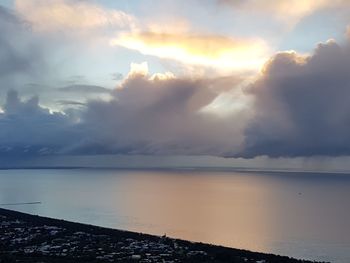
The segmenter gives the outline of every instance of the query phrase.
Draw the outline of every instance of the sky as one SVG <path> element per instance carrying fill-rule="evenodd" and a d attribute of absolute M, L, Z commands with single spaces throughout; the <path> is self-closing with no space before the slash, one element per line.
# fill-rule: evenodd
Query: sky
<path fill-rule="evenodd" d="M 350 142 L 350 2 L 345 0 L 189 0 L 99 0 L 0 0 L 0 146 L 1 166 L 37 165 L 44 163 L 61 166 L 70 165 L 83 165 L 93 163 L 99 166 L 137 166 L 145 164 L 149 166 L 219 166 L 349 170 Z"/>

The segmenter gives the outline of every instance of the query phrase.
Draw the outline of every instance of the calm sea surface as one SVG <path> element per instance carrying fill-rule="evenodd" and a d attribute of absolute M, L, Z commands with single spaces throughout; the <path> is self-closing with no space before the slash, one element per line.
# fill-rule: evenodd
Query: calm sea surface
<path fill-rule="evenodd" d="M 350 175 L 332 174 L 240 172 L 190 171 L 143 171 L 92 169 L 77 169 L 73 170 L 0 170 L 0 203 L 31 202 L 38 201 L 42 204 L 9 206 L 6 208 L 52 217 L 116 228 L 161 235 L 165 233 L 169 236 L 258 251 L 280 254 L 307 259 L 346 263 L 350 262 Z"/>

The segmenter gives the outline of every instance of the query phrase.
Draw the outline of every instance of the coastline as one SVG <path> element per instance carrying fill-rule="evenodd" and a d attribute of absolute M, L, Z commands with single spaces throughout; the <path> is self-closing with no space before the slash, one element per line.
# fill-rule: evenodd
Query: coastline
<path fill-rule="evenodd" d="M 23 262 L 61 262 L 65 263 L 80 262 L 203 262 L 212 262 L 283 263 L 308 263 L 313 261 L 289 258 L 289 257 L 232 248 L 177 239 L 121 230 L 106 228 L 33 215 L 6 209 L 0 208 L 0 263 Z"/>

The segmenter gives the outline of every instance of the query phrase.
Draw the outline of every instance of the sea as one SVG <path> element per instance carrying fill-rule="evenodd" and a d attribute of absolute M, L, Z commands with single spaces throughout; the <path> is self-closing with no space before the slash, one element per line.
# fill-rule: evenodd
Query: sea
<path fill-rule="evenodd" d="M 12 170 L 0 170 L 0 207 L 38 215 L 113 228 L 166 236 L 249 250 L 284 255 L 296 258 L 339 263 L 350 263 L 350 174 L 330 173 L 290 172 L 244 171 L 201 169 L 149 169 L 145 170 L 111 169 L 14 169 Z"/>

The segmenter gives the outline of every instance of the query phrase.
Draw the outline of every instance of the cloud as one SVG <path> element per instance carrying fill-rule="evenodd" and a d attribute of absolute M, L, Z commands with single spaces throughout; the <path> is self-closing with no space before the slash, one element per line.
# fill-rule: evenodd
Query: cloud
<path fill-rule="evenodd" d="M 350 41 L 350 26 L 347 26 L 346 31 L 346 36 Z"/>
<path fill-rule="evenodd" d="M 119 81 L 123 79 L 123 74 L 119 72 L 115 72 L 117 73 L 112 73 L 111 76 L 112 80 Z"/>
<path fill-rule="evenodd" d="M 212 34 L 207 35 L 184 33 L 166 33 L 146 31 L 140 32 L 123 33 L 111 41 L 111 45 L 115 45 L 138 51 L 143 54 L 155 56 L 161 58 L 172 59 L 187 64 L 191 64 L 198 65 L 220 69 L 236 70 L 257 69 L 261 66 L 266 59 L 268 51 L 268 47 L 264 41 L 260 39 L 238 39 Z"/>
<path fill-rule="evenodd" d="M 200 113 L 201 109 L 212 102 L 218 95 L 221 87 L 216 86 L 216 80 L 194 79 L 180 79 L 170 75 L 157 74 L 153 76 L 147 75 L 144 64 L 135 71 L 135 65 L 127 77 L 115 91 L 112 101 L 92 101 L 87 105 L 87 109 L 82 116 L 84 129 L 89 135 L 80 145 L 76 145 L 70 151 L 80 154 L 86 152 L 91 154 L 102 153 L 148 154 L 207 154 L 222 155 L 234 147 L 239 139 L 241 124 L 233 126 L 212 114 Z"/>
<path fill-rule="evenodd" d="M 57 100 L 56 103 L 63 106 L 86 106 L 86 103 L 78 102 L 80 101 L 68 100 Z"/>
<path fill-rule="evenodd" d="M 38 48 L 33 45 L 32 40 L 26 29 L 27 25 L 14 14 L 4 7 L 0 6 L 0 76 L 7 79 L 13 75 L 32 73 L 34 72 L 41 62 L 40 52 L 39 52 Z"/>
<path fill-rule="evenodd" d="M 229 82 L 234 86 L 239 80 L 205 79 L 179 78 L 169 73 L 149 75 L 147 71 L 147 63 L 133 64 L 128 75 L 113 92 L 109 100 L 94 99 L 83 104 L 74 100 L 61 100 L 57 102 L 65 106 L 64 112 L 53 112 L 39 105 L 37 96 L 28 100 L 21 100 L 15 91 L 9 91 L 3 111 L 0 115 L 0 155 L 13 156 L 57 155 L 76 154 L 87 155 L 98 154 L 198 154 L 225 155 L 241 142 L 242 126 L 244 114 L 239 116 L 234 125 L 210 112 L 203 112 L 202 109 L 212 102 L 225 88 Z"/>
<path fill-rule="evenodd" d="M 345 0 L 332 0 L 334 1 L 326 0 L 281 0 L 277 1 L 273 0 L 267 0 L 263 1 L 257 0 L 217 0 L 217 3 L 231 6 L 235 10 L 242 10 L 244 11 L 265 14 L 269 16 L 273 15 L 272 16 L 288 25 L 289 27 L 293 27 L 295 25 L 303 18 L 314 13 L 315 12 L 324 8 L 330 8 L 349 7 L 349 2 Z"/>
<path fill-rule="evenodd" d="M 180 78 L 170 73 L 149 75 L 147 63 L 133 64 L 129 73 L 112 92 L 108 100 L 94 99 L 77 108 L 76 101 L 62 101 L 66 108 L 63 113 L 52 112 L 40 106 L 37 97 L 23 102 L 16 93 L 10 92 L 0 117 L 0 153 L 4 154 L 29 152 L 33 155 L 68 154 L 90 155 L 95 154 L 157 154 L 206 155 L 252 158 L 258 156 L 283 157 L 334 156 L 350 155 L 350 71 L 350 43 L 340 46 L 333 40 L 319 44 L 312 55 L 303 56 L 293 52 L 281 52 L 272 57 L 266 64 L 259 77 L 241 92 L 242 79 L 236 77 L 216 78 Z M 224 109 L 234 103 L 241 104 L 243 99 L 245 107 L 237 107 L 229 114 L 220 115 L 208 109 L 217 108 L 221 95 L 227 93 L 233 96 L 231 102 L 222 103 Z"/>
<path fill-rule="evenodd" d="M 51 34 L 42 34 L 32 29 L 36 26 L 26 19 L 29 13 L 22 15 L 16 10 L 12 11 L 0 5 L 0 76 L 1 80 L 0 93 L 0 104 L 4 103 L 7 90 L 14 89 L 18 90 L 23 96 L 31 96 L 35 94 L 40 94 L 40 98 L 43 104 L 57 110 L 61 108 L 60 106 L 69 105 L 62 103 L 56 103 L 57 100 L 73 100 L 82 103 L 91 98 L 109 98 L 111 90 L 98 85 L 92 85 L 90 80 L 86 78 L 81 69 L 81 60 L 79 66 L 73 64 L 82 59 L 92 59 L 87 56 L 92 54 L 92 50 L 87 48 L 83 41 L 79 41 L 75 38 L 73 39 L 61 37 L 60 33 L 54 32 Z M 53 1 L 42 1 L 25 1 L 24 4 L 27 5 L 38 3 L 38 6 L 53 3 Z M 106 72 L 105 77 L 110 79 L 110 75 Z M 93 79 L 90 72 L 88 77 Z M 114 84 L 103 84 L 110 86 Z M 43 22 L 40 24 L 47 24 Z"/>
<path fill-rule="evenodd" d="M 120 28 L 120 29 L 133 27 L 135 23 L 135 19 L 133 16 L 119 10 L 107 9 L 88 1 L 70 0 L 16 0 L 15 7 L 18 13 L 22 15 L 25 19 L 31 23 L 34 29 L 41 31 L 74 30 L 94 30 L 107 27 Z"/>
<path fill-rule="evenodd" d="M 74 93 L 111 93 L 111 90 L 100 86 L 95 85 L 79 84 L 73 84 L 75 85 L 70 85 L 56 89 L 61 92 Z"/>
<path fill-rule="evenodd" d="M 56 154 L 63 150 L 66 146 L 74 142 L 77 138 L 78 131 L 77 128 L 67 115 L 56 112 L 51 112 L 47 109 L 42 107 L 38 104 L 38 98 L 34 97 L 26 101 L 20 99 L 16 91 L 12 90 L 8 92 L 6 102 L 0 115 L 0 156 L 10 156 L 15 157 L 41 155 Z"/>
<path fill-rule="evenodd" d="M 147 64 L 133 64 L 131 71 L 113 93 L 113 98 L 108 101 L 90 101 L 81 115 L 84 138 L 67 150 L 72 153 L 87 154 L 113 153 L 134 154 L 172 154 L 209 155 L 251 158 L 258 156 L 284 157 L 335 156 L 350 155 L 350 72 L 350 43 L 339 45 L 332 39 L 323 44 L 319 44 L 312 55 L 300 55 L 295 52 L 279 52 L 269 60 L 256 80 L 245 88 L 245 94 L 240 92 L 241 78 L 178 78 L 170 73 L 149 76 Z M 244 100 L 245 107 L 237 107 L 231 114 L 223 115 L 213 113 L 207 109 L 218 107 L 216 103 L 225 92 L 235 94 L 230 103 L 240 103 Z M 223 103 L 225 108 L 231 105 Z"/>
<path fill-rule="evenodd" d="M 350 105 L 348 99 L 350 95 L 350 51 L 349 44 L 341 46 L 332 41 L 319 45 L 311 56 L 302 56 L 294 52 L 281 52 L 271 58 L 253 84 L 243 93 L 241 88 L 249 82 L 244 74 L 239 74 L 222 77 L 202 75 L 198 77 L 179 77 L 171 73 L 149 75 L 147 63 L 133 64 L 130 71 L 114 90 L 108 90 L 98 85 L 86 85 L 80 83 L 92 83 L 77 75 L 58 90 L 54 80 L 64 72 L 67 64 L 60 60 L 72 61 L 72 56 L 64 56 L 66 46 L 54 50 L 50 65 L 57 65 L 54 71 L 43 66 L 42 46 L 49 46 L 47 38 L 59 39 L 59 34 L 55 37 L 39 34 L 42 39 L 34 39 L 31 29 L 49 31 L 99 30 L 106 27 L 121 28 L 126 25 L 128 33 L 119 34 L 112 44 L 136 50 L 143 54 L 206 67 L 235 70 L 259 68 L 267 54 L 265 42 L 252 39 L 238 39 L 212 34 L 192 34 L 188 32 L 163 33 L 159 31 L 129 30 L 128 17 L 116 15 L 114 10 L 106 10 L 87 1 L 60 0 L 54 1 L 39 1 L 17 1 L 17 11 L 24 16 L 22 20 L 4 8 L 0 8 L 0 72 L 2 89 L 6 90 L 28 75 L 30 82 L 39 83 L 31 89 L 40 90 L 42 99 L 46 102 L 53 99 L 64 108 L 58 113 L 39 105 L 38 97 L 22 101 L 16 92 L 9 92 L 0 116 L 0 155 L 7 156 L 35 155 L 96 154 L 185 154 L 245 157 L 249 158 L 262 155 L 277 157 L 328 155 L 350 155 Z M 39 81 L 47 76 L 46 71 L 54 72 L 54 77 L 48 75 L 49 85 Z M 91 21 L 87 21 L 85 14 L 91 15 Z M 77 50 L 81 51 L 83 45 L 77 45 Z M 55 90 L 47 91 L 47 86 Z"/>
<path fill-rule="evenodd" d="M 267 63 L 261 77 L 250 87 L 249 92 L 254 98 L 255 102 L 254 106 L 255 116 L 252 121 L 248 123 L 245 132 L 245 143 L 237 156 L 252 157 L 262 155 L 267 155 L 271 157 L 286 157 L 322 155 L 331 156 L 350 155 L 350 105 L 349 101 L 350 95 L 350 48 L 348 43 L 344 46 L 339 46 L 335 41 L 331 40 L 324 44 L 319 44 L 311 56 L 301 56 L 293 52 L 283 52 L 276 55 Z"/>
<path fill-rule="evenodd" d="M 120 30 L 131 30 L 136 22 L 134 17 L 119 10 L 111 9 L 101 6 L 95 1 L 67 0 L 19 0 L 14 3 L 13 11 L 0 6 L 0 75 L 1 79 L 0 96 L 0 105 L 4 102 L 5 94 L 8 89 L 16 89 L 24 96 L 31 96 L 39 93 L 42 104 L 58 111 L 65 104 L 57 104 L 55 100 L 73 100 L 83 103 L 90 98 L 108 98 L 111 91 L 98 86 L 111 87 L 115 85 L 111 79 L 110 72 L 114 72 L 117 59 L 115 49 L 110 47 L 108 43 L 111 35 Z M 100 82 L 95 84 L 96 78 Z M 27 85 L 32 83 L 36 85 Z"/>

